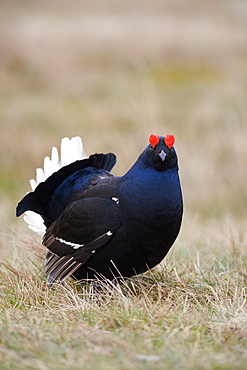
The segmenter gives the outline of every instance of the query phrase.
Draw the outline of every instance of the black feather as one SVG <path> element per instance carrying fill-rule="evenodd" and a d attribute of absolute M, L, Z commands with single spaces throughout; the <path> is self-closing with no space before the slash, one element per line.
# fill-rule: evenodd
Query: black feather
<path fill-rule="evenodd" d="M 110 171 L 116 162 L 116 157 L 113 153 L 106 154 L 97 154 L 91 155 L 88 159 L 79 160 L 61 168 L 60 170 L 52 174 L 45 182 L 41 182 L 37 187 L 34 192 L 28 193 L 19 203 L 16 209 L 16 215 L 17 217 L 24 213 L 25 211 L 30 210 L 35 212 L 43 216 L 46 226 L 50 225 L 49 224 L 49 217 L 47 217 L 48 209 L 51 198 L 57 188 L 71 175 L 81 170 L 86 168 L 91 167 L 95 169 L 102 169 L 108 171 Z"/>

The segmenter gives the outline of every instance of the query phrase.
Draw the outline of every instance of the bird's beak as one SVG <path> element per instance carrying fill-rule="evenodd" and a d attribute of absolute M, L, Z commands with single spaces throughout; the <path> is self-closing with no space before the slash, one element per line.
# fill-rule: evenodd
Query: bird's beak
<path fill-rule="evenodd" d="M 162 149 L 161 152 L 157 155 L 159 155 L 162 161 L 164 161 L 167 155 Z"/>

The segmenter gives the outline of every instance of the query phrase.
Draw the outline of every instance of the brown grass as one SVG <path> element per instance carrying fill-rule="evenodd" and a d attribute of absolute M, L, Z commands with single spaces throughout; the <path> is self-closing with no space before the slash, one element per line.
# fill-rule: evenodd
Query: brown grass
<path fill-rule="evenodd" d="M 178 242 L 172 253 L 168 255 L 164 263 L 153 271 L 131 279 L 119 285 L 105 282 L 103 287 L 99 292 L 97 286 L 79 286 L 69 281 L 52 289 L 46 287 L 42 263 L 43 252 L 36 237 L 22 234 L 21 229 L 11 243 L 12 257 L 1 264 L 0 277 L 2 296 L 0 306 L 2 319 L 0 352 L 2 368 L 29 369 L 77 368 L 82 366 L 87 369 L 96 368 L 147 368 L 168 369 L 181 367 L 187 369 L 197 368 L 204 369 L 243 369 L 246 359 L 247 330 L 246 293 L 246 282 L 247 274 L 245 240 L 239 240 L 239 236 L 243 234 L 247 224 L 240 225 L 228 220 L 223 223 L 224 229 L 219 228 L 219 224 L 213 229 L 211 223 L 201 225 L 190 219 L 190 226 L 199 233 L 191 238 L 189 233 L 183 233 L 183 243 Z"/>
<path fill-rule="evenodd" d="M 168 0 L 117 2 L 108 0 L 95 3 L 90 1 L 19 2 L 14 0 L 0 2 L 0 80 L 0 192 L 1 250 L 0 285 L 0 367 L 4 369 L 65 369 L 72 368 L 122 369 L 137 368 L 178 369 L 241 369 L 246 367 L 246 245 L 247 169 L 246 48 L 246 1 L 208 1 L 188 0 L 185 4 Z M 163 263 L 153 271 L 118 286 L 106 286 L 99 295 L 92 286 L 80 288 L 71 282 L 51 290 L 46 287 L 42 259 L 44 252 L 37 237 L 31 234 L 21 220 L 15 220 L 14 206 L 29 189 L 28 180 L 33 177 L 35 168 L 42 165 L 42 158 L 49 154 L 52 146 L 59 145 L 61 137 L 81 135 L 88 153 L 113 151 L 119 158 L 114 173 L 120 175 L 128 169 L 145 146 L 150 133 L 175 134 L 185 205 L 183 228 L 176 244 Z"/>

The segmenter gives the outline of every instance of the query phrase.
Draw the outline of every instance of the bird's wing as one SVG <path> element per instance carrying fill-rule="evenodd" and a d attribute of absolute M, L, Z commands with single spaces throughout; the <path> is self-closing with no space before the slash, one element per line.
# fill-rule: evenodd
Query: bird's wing
<path fill-rule="evenodd" d="M 49 277 L 49 282 L 61 281 L 72 274 L 91 257 L 98 251 L 96 250 L 104 245 L 109 241 L 120 226 L 119 208 L 114 197 L 109 199 L 97 197 L 93 197 L 78 200 L 70 204 L 59 218 L 48 229 L 43 239 L 43 243 L 49 250 L 53 254 L 48 254 L 46 261 L 46 272 Z"/>
<path fill-rule="evenodd" d="M 70 202 L 74 192 L 84 190 L 99 178 L 112 176 L 109 172 L 116 162 L 115 154 L 109 153 L 107 154 L 95 154 L 86 159 L 80 160 L 61 168 L 60 170 L 54 173 L 43 182 L 40 183 L 33 192 L 27 194 L 19 203 L 16 210 L 16 215 L 18 216 L 27 211 L 32 211 L 41 215 L 44 220 L 45 227 L 49 227 L 54 220 L 58 217 Z"/>

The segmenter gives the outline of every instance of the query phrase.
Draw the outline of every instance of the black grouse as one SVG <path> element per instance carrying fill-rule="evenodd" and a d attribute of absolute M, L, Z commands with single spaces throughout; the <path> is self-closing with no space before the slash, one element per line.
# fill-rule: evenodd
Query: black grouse
<path fill-rule="evenodd" d="M 176 152 L 173 146 L 175 140 L 173 135 L 162 136 L 150 135 L 149 144 L 126 174 L 120 178 L 109 173 L 116 162 L 116 157 L 113 153 L 105 154 L 95 154 L 85 159 L 76 161 L 60 169 L 38 185 L 34 191 L 29 193 L 19 202 L 16 212 L 17 217 L 29 210 L 33 211 L 42 216 L 46 230 L 43 240 L 44 246 L 48 249 L 46 259 L 46 266 L 45 270 L 50 283 L 59 282 L 70 276 L 78 280 L 86 279 L 128 277 L 142 273 L 155 266 L 163 259 L 176 239 L 180 229 L 182 219 L 183 207 L 182 195 L 178 173 L 178 162 Z"/>

